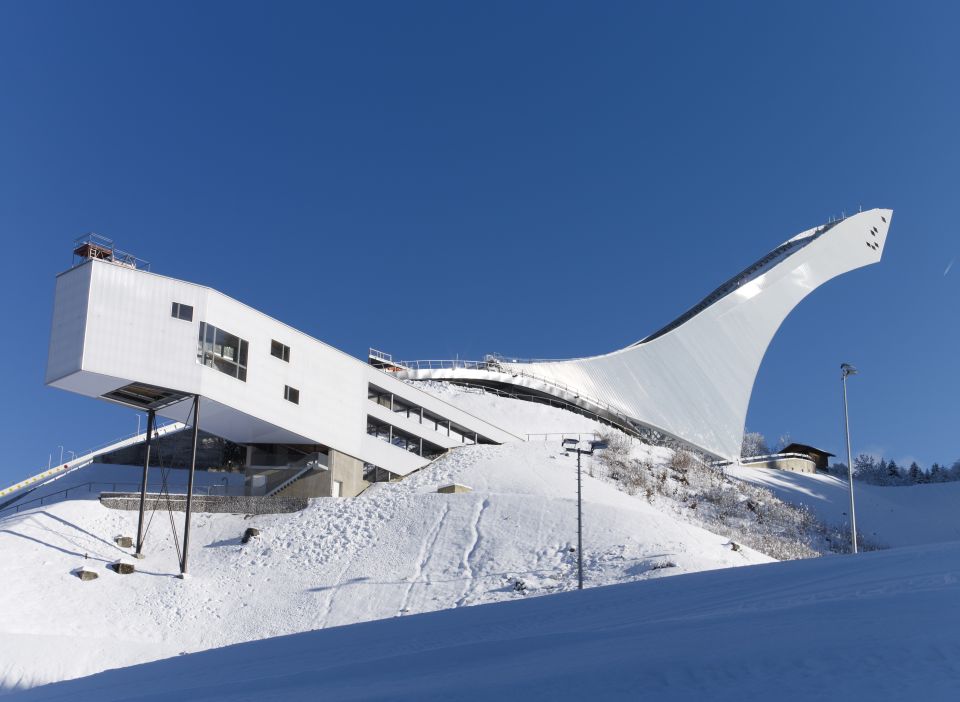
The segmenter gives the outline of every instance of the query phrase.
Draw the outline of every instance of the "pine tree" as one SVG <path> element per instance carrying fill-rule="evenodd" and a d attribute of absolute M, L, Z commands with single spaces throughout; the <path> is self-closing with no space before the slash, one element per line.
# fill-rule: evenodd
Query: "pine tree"
<path fill-rule="evenodd" d="M 911 484 L 915 484 L 919 483 L 921 479 L 922 471 L 916 461 L 913 461 L 910 466 L 908 473 L 908 479 Z"/>
<path fill-rule="evenodd" d="M 960 481 L 960 460 L 956 460 L 953 464 L 950 469 L 949 474 L 949 480 L 956 481 Z"/>
<path fill-rule="evenodd" d="M 872 457 L 866 454 L 859 454 L 854 460 L 853 475 L 857 478 L 872 483 L 877 466 Z"/>
<path fill-rule="evenodd" d="M 887 464 L 887 470 L 886 477 L 888 478 L 888 482 L 898 482 L 900 477 L 900 469 L 892 458 Z"/>

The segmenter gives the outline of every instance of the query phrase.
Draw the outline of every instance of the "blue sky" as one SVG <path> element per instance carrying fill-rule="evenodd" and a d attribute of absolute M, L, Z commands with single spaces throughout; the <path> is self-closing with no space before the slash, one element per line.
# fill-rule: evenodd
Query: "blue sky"
<path fill-rule="evenodd" d="M 842 451 L 839 363 L 849 360 L 863 370 L 850 385 L 854 449 L 928 464 L 960 458 L 957 307 L 960 267 L 944 274 L 958 252 L 959 8 L 951 3 L 502 3 L 91 3 L 7 2 L 0 5 L 0 227 L 7 249 L 0 289 L 6 303 L 0 480 L 23 478 L 63 447 L 77 451 L 135 430 L 133 412 L 43 386 L 54 276 L 69 266 L 72 239 L 92 229 L 152 263 L 153 271 L 213 286 L 357 356 L 373 345 L 403 357 L 477 357 L 492 351 L 527 357 L 565 357 L 604 352 L 636 340 L 673 318 L 733 273 L 797 232 L 859 207 L 891 207 L 896 211 L 882 264 L 834 280 L 814 293 L 789 317 L 774 341 L 757 379 L 747 427 Z"/>

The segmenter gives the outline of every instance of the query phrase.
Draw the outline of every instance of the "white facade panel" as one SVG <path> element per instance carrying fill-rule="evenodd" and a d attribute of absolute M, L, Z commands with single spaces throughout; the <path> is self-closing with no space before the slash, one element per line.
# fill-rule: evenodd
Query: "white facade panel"
<path fill-rule="evenodd" d="M 201 367 L 195 363 L 197 342 L 197 320 L 202 317 L 207 300 L 207 291 L 201 287 L 134 270 L 128 267 L 94 260 L 60 277 L 67 277 L 89 268 L 91 280 L 86 330 L 83 371 L 128 379 L 197 394 L 201 389 Z M 194 306 L 193 322 L 176 319 L 170 315 L 173 301 Z"/>
<path fill-rule="evenodd" d="M 51 329 L 51 339 L 49 347 L 45 381 L 48 384 L 77 372 L 81 369 L 83 357 L 91 268 L 86 268 L 58 276 L 56 281 L 55 300 Z"/>
<path fill-rule="evenodd" d="M 412 403 L 423 406 L 498 442 L 517 438 L 419 390 L 398 381 L 348 355 L 216 291 L 200 286 L 105 261 L 91 260 L 59 276 L 47 376 L 51 385 L 95 397 L 135 382 L 201 396 L 200 427 L 237 443 L 279 443 L 320 444 L 399 474 L 421 467 L 428 460 L 366 434 L 368 409 L 367 388 L 372 377 L 378 386 L 396 384 L 395 391 Z M 247 341 L 246 381 L 198 362 L 198 345 L 201 322 Z M 157 411 L 163 416 L 185 422 L 191 402 L 186 401 Z M 184 320 L 172 315 L 173 303 L 192 306 L 192 320 Z M 275 340 L 290 348 L 288 361 L 271 355 L 271 342 Z M 298 404 L 285 399 L 285 385 L 300 392 Z"/>

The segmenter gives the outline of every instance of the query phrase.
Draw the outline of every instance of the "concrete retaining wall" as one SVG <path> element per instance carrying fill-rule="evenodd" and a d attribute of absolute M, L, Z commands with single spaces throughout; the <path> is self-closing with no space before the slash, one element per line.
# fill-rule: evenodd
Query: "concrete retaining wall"
<path fill-rule="evenodd" d="M 744 467 L 774 469 L 805 473 L 816 473 L 816 464 L 813 459 L 797 457 L 783 457 L 781 458 L 773 458 L 764 461 L 748 462 L 741 463 Z"/>
<path fill-rule="evenodd" d="M 268 514 L 298 512 L 308 507 L 308 499 L 304 497 L 286 497 L 195 495 L 192 501 L 192 510 L 199 513 Z M 139 509 L 139 493 L 115 493 L 103 492 L 100 497 L 101 504 L 107 508 L 130 511 Z M 175 511 L 185 511 L 186 503 L 186 495 L 170 495 L 169 500 L 169 507 Z M 150 508 L 157 500 L 157 493 L 147 493 L 147 504 Z M 157 509 L 168 509 L 168 503 L 166 498 L 160 498 Z"/>

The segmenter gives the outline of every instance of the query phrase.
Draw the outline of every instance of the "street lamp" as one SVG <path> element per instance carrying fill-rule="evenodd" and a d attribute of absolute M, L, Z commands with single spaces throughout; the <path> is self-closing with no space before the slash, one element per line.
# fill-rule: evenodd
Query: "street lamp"
<path fill-rule="evenodd" d="M 848 476 L 850 503 L 850 516 L 852 549 L 852 553 L 858 554 L 856 527 L 855 507 L 853 481 L 853 470 L 848 411 L 846 381 L 848 376 L 858 374 L 857 369 L 848 363 L 842 363 L 841 370 L 843 393 L 844 418 L 848 464 Z"/>
<path fill-rule="evenodd" d="M 583 590 L 583 556 L 582 533 L 582 486 L 581 455 L 584 453 L 592 454 L 594 449 L 593 443 L 589 441 L 578 440 L 574 443 L 574 439 L 568 439 L 563 441 L 564 449 L 567 452 L 575 450 L 577 455 L 577 555 L 578 589 Z"/>

